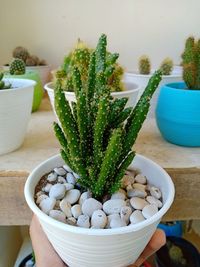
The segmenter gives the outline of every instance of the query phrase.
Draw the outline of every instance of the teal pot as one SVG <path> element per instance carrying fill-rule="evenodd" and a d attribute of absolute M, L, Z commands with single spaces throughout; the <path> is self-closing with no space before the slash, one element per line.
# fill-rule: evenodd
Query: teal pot
<path fill-rule="evenodd" d="M 177 83 L 172 83 L 162 86 L 158 100 L 156 111 L 156 119 L 158 127 L 163 137 L 168 141 L 174 144 L 183 146 L 194 147 L 200 147 L 200 90 L 188 90 L 184 82 L 179 82 Z"/>

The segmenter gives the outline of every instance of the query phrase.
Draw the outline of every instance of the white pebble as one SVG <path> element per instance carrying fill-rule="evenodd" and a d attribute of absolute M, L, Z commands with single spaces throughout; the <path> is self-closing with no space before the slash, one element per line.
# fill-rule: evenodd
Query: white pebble
<path fill-rule="evenodd" d="M 126 187 L 126 191 L 132 190 L 133 188 L 131 184 Z"/>
<path fill-rule="evenodd" d="M 66 183 L 66 179 L 64 177 L 60 176 L 58 176 L 58 182 L 60 183 L 64 183 L 62 184 Z"/>
<path fill-rule="evenodd" d="M 143 209 L 142 212 L 143 216 L 147 219 L 151 217 L 158 212 L 158 208 L 157 206 L 153 204 L 148 204 L 150 205 L 146 205 Z"/>
<path fill-rule="evenodd" d="M 120 199 L 125 200 L 126 196 L 126 193 L 118 191 L 119 192 L 114 192 L 116 193 L 112 194 L 111 199 Z"/>
<path fill-rule="evenodd" d="M 80 177 L 77 173 L 73 172 L 73 176 L 77 179 L 81 178 Z"/>
<path fill-rule="evenodd" d="M 162 195 L 160 189 L 156 187 L 152 186 L 150 189 L 150 194 L 154 197 L 158 199 L 160 199 Z"/>
<path fill-rule="evenodd" d="M 47 195 L 43 193 L 43 194 L 38 196 L 36 202 L 36 204 L 40 204 L 42 200 L 46 199 L 47 198 L 49 197 Z"/>
<path fill-rule="evenodd" d="M 63 168 L 68 172 L 73 172 L 71 168 L 67 165 L 63 165 Z"/>
<path fill-rule="evenodd" d="M 73 189 L 68 191 L 67 192 L 65 198 L 70 204 L 73 204 L 77 202 L 80 196 L 80 191 L 77 189 Z"/>
<path fill-rule="evenodd" d="M 58 200 L 63 198 L 65 194 L 66 190 L 65 186 L 62 184 L 54 184 L 50 189 L 49 193 L 49 197 L 54 198 Z"/>
<path fill-rule="evenodd" d="M 120 199 L 113 199 L 106 201 L 103 205 L 103 209 L 106 214 L 109 215 L 115 213 L 120 213 L 122 207 L 126 206 L 126 202 L 124 200 Z"/>
<path fill-rule="evenodd" d="M 83 192 L 80 197 L 79 202 L 80 205 L 82 205 L 85 200 L 89 198 L 91 198 L 91 193 L 88 191 L 84 192 Z"/>
<path fill-rule="evenodd" d="M 135 181 L 138 183 L 142 184 L 146 184 L 147 180 L 145 176 L 141 174 L 139 174 L 135 176 Z"/>
<path fill-rule="evenodd" d="M 145 198 L 147 195 L 146 191 L 138 189 L 132 189 L 127 191 L 127 195 L 129 198 L 134 197 L 138 197 Z"/>
<path fill-rule="evenodd" d="M 110 225 L 111 220 L 114 219 L 118 219 L 119 218 L 120 220 L 120 215 L 118 214 L 110 214 L 112 215 L 108 215 L 107 218 L 107 223 L 105 228 L 107 229 L 111 228 Z"/>
<path fill-rule="evenodd" d="M 142 210 L 147 204 L 148 206 L 148 202 L 145 200 L 141 198 L 137 197 L 132 197 L 130 200 L 130 202 L 133 208 L 135 209 Z"/>
<path fill-rule="evenodd" d="M 66 175 L 66 170 L 64 168 L 60 167 L 56 168 L 54 168 L 54 170 L 58 175 L 62 176 Z"/>
<path fill-rule="evenodd" d="M 64 213 L 66 216 L 66 217 L 70 218 L 68 217 L 72 217 L 71 206 L 71 204 L 64 198 L 60 203 L 60 208 Z"/>
<path fill-rule="evenodd" d="M 41 209 L 44 213 L 49 214 L 50 210 L 52 210 L 54 207 L 56 203 L 56 199 L 55 198 L 51 198 L 50 197 L 43 199 L 40 203 L 40 205 L 39 205 Z"/>
<path fill-rule="evenodd" d="M 77 205 L 72 206 L 71 210 L 73 217 L 77 219 L 82 213 L 81 206 L 79 204 L 75 204 Z"/>
<path fill-rule="evenodd" d="M 54 172 L 53 172 L 49 174 L 47 178 L 47 181 L 51 182 L 55 182 L 57 178 L 57 174 Z"/>
<path fill-rule="evenodd" d="M 133 186 L 133 188 L 145 191 L 146 189 L 146 185 L 144 185 L 139 183 L 135 183 L 131 186 Z"/>
<path fill-rule="evenodd" d="M 43 191 L 39 191 L 36 193 L 36 197 L 39 197 L 40 195 L 44 195 L 44 192 Z"/>
<path fill-rule="evenodd" d="M 89 216 L 87 215 L 81 215 L 78 217 L 77 224 L 79 227 L 87 228 L 90 228 Z"/>
<path fill-rule="evenodd" d="M 46 193 L 50 193 L 49 192 L 52 186 L 52 184 L 48 183 L 47 183 L 44 188 L 44 190 Z"/>
<path fill-rule="evenodd" d="M 75 226 L 73 225 L 76 225 L 76 221 L 77 222 L 75 218 L 73 217 L 69 217 L 71 218 L 68 218 L 66 222 L 67 222 L 67 224 Z"/>
<path fill-rule="evenodd" d="M 130 217 L 130 216 L 132 213 L 132 208 L 131 208 L 127 206 L 126 207 L 122 207 L 120 212 L 120 216 L 122 220 L 124 220 L 128 225 Z"/>
<path fill-rule="evenodd" d="M 93 212 L 91 219 L 91 225 L 95 228 L 100 229 L 98 228 L 102 229 L 106 226 L 107 222 L 107 218 L 105 213 L 101 210 L 97 210 Z"/>
<path fill-rule="evenodd" d="M 136 210 L 131 214 L 130 219 L 131 224 L 135 224 L 141 222 L 145 220 L 144 216 L 143 216 L 141 211 L 140 210 Z"/>
<path fill-rule="evenodd" d="M 49 216 L 61 222 L 66 223 L 66 218 L 65 214 L 61 211 L 57 210 L 52 210 L 49 212 Z"/>
<path fill-rule="evenodd" d="M 126 222 L 119 217 L 120 218 L 113 218 L 110 223 L 110 227 L 112 228 L 116 228 L 123 227 L 127 225 Z"/>
<path fill-rule="evenodd" d="M 135 180 L 134 176 L 128 175 L 124 175 L 123 179 L 122 180 L 122 187 L 125 188 L 129 185 L 133 184 Z"/>
<path fill-rule="evenodd" d="M 67 173 L 66 179 L 68 184 L 69 183 L 75 185 L 76 181 L 76 180 L 72 173 Z"/>
<path fill-rule="evenodd" d="M 84 215 L 88 215 L 90 218 L 95 210 L 99 210 L 102 209 L 102 203 L 93 198 L 88 198 L 90 199 L 87 199 L 83 202 L 82 207 L 82 211 Z"/>
<path fill-rule="evenodd" d="M 66 189 L 66 191 L 70 191 L 68 190 L 74 189 L 74 185 L 73 185 L 69 183 L 64 183 L 64 185 Z"/>
<path fill-rule="evenodd" d="M 162 203 L 161 201 L 152 196 L 147 196 L 146 199 L 150 204 L 154 204 L 159 208 L 161 208 L 163 204 Z"/>

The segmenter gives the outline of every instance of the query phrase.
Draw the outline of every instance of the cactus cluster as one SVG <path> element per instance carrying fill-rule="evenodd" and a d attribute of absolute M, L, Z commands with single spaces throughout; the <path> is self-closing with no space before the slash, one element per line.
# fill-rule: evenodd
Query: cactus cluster
<path fill-rule="evenodd" d="M 151 70 L 151 63 L 149 57 L 145 55 L 144 55 L 140 57 L 139 60 L 138 65 L 139 69 L 139 73 L 145 75 L 146 75 L 150 74 Z"/>
<path fill-rule="evenodd" d="M 62 79 L 62 89 L 65 91 L 75 91 L 72 78 L 74 66 L 79 70 L 81 76 L 81 80 L 84 85 L 87 81 L 89 65 L 90 58 L 95 49 L 90 49 L 84 42 L 79 39 L 75 47 L 64 59 L 64 61 L 60 69 L 57 71 L 55 76 L 56 78 L 54 82 L 56 84 L 57 79 Z M 121 65 L 117 64 L 117 60 L 119 56 L 117 53 L 111 53 L 106 51 L 105 58 L 106 72 L 105 72 L 107 84 L 110 88 L 111 91 L 120 91 L 124 90 L 124 86 L 122 82 L 124 71 Z"/>
<path fill-rule="evenodd" d="M 26 70 L 26 68 L 25 64 L 23 60 L 18 58 L 14 58 L 11 63 L 9 67 L 9 71 L 11 75 L 21 75 L 25 74 Z"/>
<path fill-rule="evenodd" d="M 186 41 L 185 46 L 184 53 L 183 51 L 182 58 L 183 74 L 183 78 L 188 88 L 189 89 L 200 90 L 200 39 L 196 41 L 194 37 L 189 37 Z"/>
<path fill-rule="evenodd" d="M 160 69 L 161 70 L 163 75 L 169 75 L 171 74 L 173 69 L 173 64 L 174 66 L 172 59 L 170 58 L 166 58 L 161 62 Z"/>
<path fill-rule="evenodd" d="M 27 49 L 21 46 L 19 46 L 17 47 L 13 50 L 12 56 L 13 54 L 13 58 L 17 58 L 22 60 L 24 61 L 26 66 L 31 66 L 46 65 L 46 61 L 42 59 L 41 61 L 37 56 L 33 55 L 31 55 Z"/>
<path fill-rule="evenodd" d="M 10 89 L 11 88 L 11 84 L 10 83 L 6 84 L 4 80 L 3 82 L 4 73 L 2 72 L 0 72 L 0 90 L 5 89 Z"/>
<path fill-rule="evenodd" d="M 54 131 L 62 147 L 61 154 L 64 160 L 80 177 L 78 182 L 82 187 L 86 188 L 92 192 L 93 196 L 100 199 L 106 194 L 111 194 L 119 189 L 121 185 L 121 180 L 124 175 L 125 171 L 132 161 L 135 155 L 135 151 L 132 151 L 132 147 L 137 137 L 139 131 L 146 117 L 150 104 L 150 100 L 161 79 L 161 72 L 157 71 L 149 81 L 145 91 L 134 109 L 125 107 L 128 99 L 124 98 L 114 100 L 111 96 L 111 92 L 107 82 L 114 68 L 118 54 L 109 54 L 109 65 L 106 49 L 107 44 L 106 35 L 102 34 L 96 48 L 90 55 L 86 81 L 83 84 L 79 69 L 75 66 L 72 71 L 72 80 L 76 97 L 76 102 L 70 107 L 69 103 L 66 99 L 62 87 L 62 80 L 58 78 L 55 90 L 55 110 L 62 126 L 54 122 Z"/>

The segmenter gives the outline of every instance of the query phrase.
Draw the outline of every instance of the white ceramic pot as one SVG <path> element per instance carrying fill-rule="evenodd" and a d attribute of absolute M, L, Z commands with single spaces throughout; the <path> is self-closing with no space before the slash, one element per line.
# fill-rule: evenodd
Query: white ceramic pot
<path fill-rule="evenodd" d="M 0 155 L 13 151 L 20 147 L 24 139 L 28 123 L 31 113 L 33 97 L 33 93 L 35 81 L 23 79 L 13 79 L 3 79 L 6 81 L 11 83 L 13 88 L 4 90 L 0 90 Z"/>
<path fill-rule="evenodd" d="M 140 169 L 142 173 L 148 177 L 149 183 L 155 185 L 161 189 L 163 197 L 163 207 L 152 217 L 140 223 L 120 228 L 110 229 L 89 229 L 72 226 L 59 222 L 42 212 L 37 206 L 34 201 L 34 192 L 37 184 L 43 175 L 48 173 L 57 166 L 61 166 L 64 163 L 59 154 L 47 160 L 34 169 L 28 178 L 25 185 L 25 197 L 28 204 L 31 209 L 38 217 L 43 229 L 54 248 L 66 264 L 70 267 L 123 267 L 127 266 L 135 261 L 141 253 L 149 241 L 162 217 L 170 207 L 174 198 L 174 186 L 170 177 L 161 167 L 149 159 L 139 155 L 136 156 L 133 162 L 130 166 L 130 169 L 135 168 Z"/>
<path fill-rule="evenodd" d="M 151 105 L 149 113 L 149 117 L 155 117 L 155 110 L 157 103 L 158 97 L 160 90 L 161 86 L 165 85 L 163 84 L 178 82 L 182 81 L 182 68 L 179 66 L 175 66 L 173 71 L 171 75 L 163 75 L 162 80 L 159 85 L 151 100 Z M 144 90 L 146 86 L 147 86 L 148 82 L 152 75 L 154 71 L 152 70 L 151 74 L 147 75 L 142 75 L 135 71 L 126 72 L 125 74 L 125 78 L 127 81 L 132 82 L 138 84 L 141 88 L 140 93 L 140 97 Z"/>
<path fill-rule="evenodd" d="M 113 92 L 110 94 L 114 97 L 112 98 L 120 98 L 127 97 L 128 99 L 128 101 L 126 107 L 133 107 L 136 105 L 138 98 L 140 94 L 140 86 L 133 82 L 128 80 L 127 82 L 125 79 L 125 85 L 126 89 L 125 91 L 117 92 Z M 54 87 L 52 82 L 47 84 L 43 87 L 46 89 L 49 96 L 50 101 L 54 111 L 55 113 L 54 104 Z M 76 101 L 74 92 L 69 92 L 65 91 L 65 96 L 67 100 L 71 103 Z"/>

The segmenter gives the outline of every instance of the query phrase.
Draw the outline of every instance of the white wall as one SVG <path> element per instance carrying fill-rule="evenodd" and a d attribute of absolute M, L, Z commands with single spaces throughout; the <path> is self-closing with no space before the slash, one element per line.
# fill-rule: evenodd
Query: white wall
<path fill-rule="evenodd" d="M 175 63 L 179 63 L 184 41 L 187 36 L 192 34 L 200 38 L 200 15 L 199 17 L 200 4 L 200 0 L 90 0 L 0 0 L 1 5 L 0 12 L 0 64 L 6 63 L 11 57 L 11 51 L 15 46 L 20 45 L 27 47 L 32 53 L 37 54 L 41 57 L 46 59 L 53 67 L 60 64 L 64 55 L 69 51 L 78 37 L 86 41 L 91 45 L 95 45 L 99 35 L 103 32 L 108 35 L 109 49 L 113 51 L 120 52 L 120 62 L 129 69 L 135 68 L 137 59 L 141 54 L 150 54 L 154 66 L 160 62 L 165 56 L 169 56 L 173 58 Z"/>

